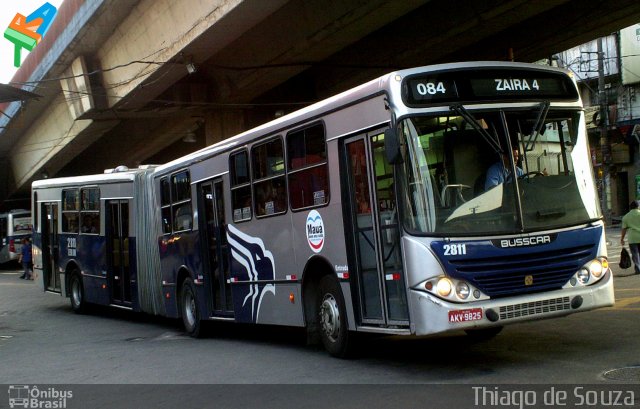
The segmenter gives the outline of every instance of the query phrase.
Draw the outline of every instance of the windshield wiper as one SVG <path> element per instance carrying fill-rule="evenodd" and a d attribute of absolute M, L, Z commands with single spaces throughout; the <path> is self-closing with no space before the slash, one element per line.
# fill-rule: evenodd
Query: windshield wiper
<path fill-rule="evenodd" d="M 474 117 L 461 105 L 454 105 L 450 107 L 450 110 L 462 117 L 474 128 L 497 153 L 503 153 L 503 150 L 500 146 L 498 140 L 477 123 Z"/>
<path fill-rule="evenodd" d="M 546 117 L 548 113 L 550 105 L 550 101 L 544 101 L 540 103 L 540 108 L 538 113 L 538 117 L 534 125 L 527 141 L 525 145 L 525 152 L 531 151 L 535 145 L 537 139 L 540 134 L 545 123 Z"/>

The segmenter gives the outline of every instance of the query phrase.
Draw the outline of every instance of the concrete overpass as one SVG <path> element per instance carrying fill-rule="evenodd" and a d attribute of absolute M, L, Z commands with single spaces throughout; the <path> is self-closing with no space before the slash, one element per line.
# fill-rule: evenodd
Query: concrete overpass
<path fill-rule="evenodd" d="M 497 0 L 489 2 L 473 0 L 337 0 L 65 0 L 45 38 L 31 53 L 12 81 L 41 96 L 40 100 L 0 105 L 5 114 L 0 119 L 1 200 L 27 198 L 31 181 L 39 178 L 94 173 L 122 164 L 132 167 L 144 163 L 161 163 L 220 140 L 394 69 L 443 62 L 480 59 L 534 61 L 640 21 L 640 3 L 636 0 Z"/>

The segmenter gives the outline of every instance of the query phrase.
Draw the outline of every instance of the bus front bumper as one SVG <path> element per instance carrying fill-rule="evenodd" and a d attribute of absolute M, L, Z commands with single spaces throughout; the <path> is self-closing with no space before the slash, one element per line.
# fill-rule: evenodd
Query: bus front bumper
<path fill-rule="evenodd" d="M 442 300 L 426 292 L 415 290 L 410 291 L 412 315 L 414 326 L 411 331 L 416 335 L 424 335 L 440 333 L 458 330 L 475 329 L 507 325 L 514 323 L 563 316 L 578 312 L 582 312 L 598 308 L 612 306 L 614 302 L 614 291 L 612 274 L 610 270 L 600 281 L 590 286 L 563 289 L 541 293 L 530 294 L 484 301 L 457 304 Z"/>

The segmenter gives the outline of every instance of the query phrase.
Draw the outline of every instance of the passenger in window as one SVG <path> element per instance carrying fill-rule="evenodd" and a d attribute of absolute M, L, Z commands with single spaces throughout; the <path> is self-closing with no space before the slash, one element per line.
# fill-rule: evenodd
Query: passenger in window
<path fill-rule="evenodd" d="M 265 206 L 268 199 L 266 196 L 264 191 L 262 185 L 260 187 L 256 189 L 256 213 L 258 216 L 262 216 L 266 214 Z"/>
<path fill-rule="evenodd" d="M 92 219 L 91 233 L 97 234 L 100 230 L 99 223 L 99 218 L 98 216 L 94 216 Z"/>
<path fill-rule="evenodd" d="M 287 198 L 284 183 L 280 182 L 276 182 L 275 188 L 272 191 L 275 202 L 275 212 L 278 213 L 286 211 L 287 204 L 286 201 Z"/>
<path fill-rule="evenodd" d="M 82 233 L 95 233 L 95 231 L 92 231 L 92 224 L 90 216 L 89 217 L 88 215 L 84 217 L 82 225 Z"/>
<path fill-rule="evenodd" d="M 363 214 L 370 213 L 371 211 L 369 203 L 368 193 L 363 182 L 360 182 L 356 191 L 356 198 L 358 209 L 358 214 Z"/>
<path fill-rule="evenodd" d="M 75 217 L 73 218 L 69 218 L 68 221 L 67 231 L 71 233 L 77 233 L 78 231 L 77 221 Z"/>

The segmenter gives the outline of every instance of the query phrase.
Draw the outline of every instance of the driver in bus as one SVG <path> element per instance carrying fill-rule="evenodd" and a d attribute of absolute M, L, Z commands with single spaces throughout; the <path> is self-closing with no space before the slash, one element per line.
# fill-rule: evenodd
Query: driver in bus
<path fill-rule="evenodd" d="M 509 155 L 505 152 L 501 152 L 501 159 L 491 166 L 486 172 L 485 191 L 487 191 L 496 186 L 503 183 L 512 181 L 511 169 L 509 165 Z M 514 163 L 518 164 L 519 154 L 518 149 L 513 149 L 512 153 L 513 155 Z M 518 178 L 524 175 L 524 171 L 516 165 L 516 173 Z"/>

